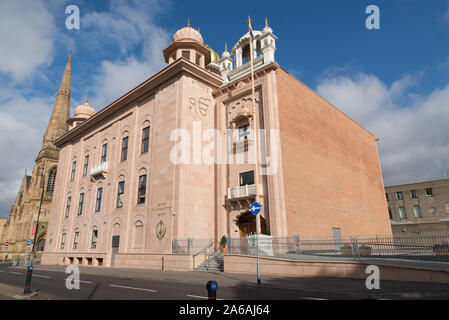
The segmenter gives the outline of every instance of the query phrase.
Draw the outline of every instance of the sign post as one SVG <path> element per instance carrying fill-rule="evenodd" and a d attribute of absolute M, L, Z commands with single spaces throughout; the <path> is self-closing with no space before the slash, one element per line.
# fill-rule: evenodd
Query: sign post
<path fill-rule="evenodd" d="M 29 247 L 32 243 L 29 239 L 26 244 L 27 246 L 25 260 L 25 265 L 28 265 L 28 255 Z"/>
<path fill-rule="evenodd" d="M 260 212 L 261 210 L 261 206 L 258 202 L 254 202 L 251 206 L 251 211 L 255 216 L 256 214 L 256 241 L 257 261 L 257 284 L 259 284 L 261 283 L 260 274 L 260 268 L 259 249 L 259 241 L 258 236 L 259 224 L 259 220 L 257 216 Z"/>
<path fill-rule="evenodd" d="M 33 266 L 29 266 L 28 268 L 26 280 L 24 292 L 22 293 L 26 294 L 30 294 L 31 292 L 30 286 L 32 277 Z"/>

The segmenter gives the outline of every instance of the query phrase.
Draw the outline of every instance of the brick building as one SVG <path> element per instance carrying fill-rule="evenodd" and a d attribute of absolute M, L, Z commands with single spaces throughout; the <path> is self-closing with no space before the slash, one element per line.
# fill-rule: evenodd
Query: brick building
<path fill-rule="evenodd" d="M 449 234 L 449 179 L 385 187 L 385 190 L 393 234 L 396 236 L 409 236 L 419 234 L 426 235 Z"/>
<path fill-rule="evenodd" d="M 250 38 L 247 32 L 228 53 L 227 48 L 221 57 L 205 44 L 200 33 L 188 26 L 177 31 L 170 46 L 163 51 L 168 66 L 97 113 L 88 104 L 77 107 L 69 131 L 54 143 L 61 149 L 56 184 L 43 263 L 77 263 L 152 267 L 152 256 L 172 254 L 174 239 L 212 239 L 217 244 L 222 236 L 243 237 L 256 231 L 256 219 L 249 210 L 257 192 L 262 207 L 259 231 L 279 238 L 300 233 L 303 237 L 336 238 L 351 235 L 391 235 L 375 137 L 279 66 L 275 59 L 277 37 L 267 24 L 263 30 L 254 32 L 253 45 L 256 118 L 253 113 L 252 85 L 250 67 Z M 260 153 L 258 170 L 261 176 L 255 174 L 255 150 Z"/>

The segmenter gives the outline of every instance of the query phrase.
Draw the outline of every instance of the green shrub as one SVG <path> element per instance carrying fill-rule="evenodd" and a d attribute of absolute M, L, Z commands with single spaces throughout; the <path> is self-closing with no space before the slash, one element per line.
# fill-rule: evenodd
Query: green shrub
<path fill-rule="evenodd" d="M 223 248 L 226 247 L 227 241 L 227 240 L 226 236 L 223 235 L 220 242 L 222 248 L 223 246 Z"/>
<path fill-rule="evenodd" d="M 359 248 L 359 250 L 368 250 L 372 249 L 372 247 L 365 245 L 360 245 Z"/>

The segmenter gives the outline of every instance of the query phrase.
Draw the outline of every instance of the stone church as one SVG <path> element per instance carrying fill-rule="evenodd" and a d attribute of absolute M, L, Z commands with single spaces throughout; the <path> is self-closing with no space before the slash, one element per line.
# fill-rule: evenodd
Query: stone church
<path fill-rule="evenodd" d="M 228 53 L 227 47 L 221 56 L 206 45 L 200 32 L 188 26 L 176 31 L 171 44 L 163 50 L 167 66 L 96 113 L 88 104 L 77 107 L 73 118 L 69 119 L 70 130 L 53 142 L 60 151 L 56 184 L 50 215 L 43 264 L 61 264 L 68 263 L 123 267 L 160 268 L 190 268 L 197 263 L 192 255 L 174 255 L 178 244 L 185 239 L 208 240 L 217 246 L 223 236 L 235 238 L 245 237 L 257 231 L 273 237 L 286 237 L 300 234 L 304 238 L 338 238 L 356 235 L 391 235 L 391 231 L 377 150 L 376 137 L 282 68 L 275 59 L 277 37 L 267 23 L 262 30 L 244 34 Z M 257 198 L 263 208 L 256 218 L 250 211 L 250 206 Z M 43 173 L 46 180 L 51 165 Z M 257 153 L 259 161 L 252 161 Z M 37 184 L 32 178 L 29 185 Z"/>
<path fill-rule="evenodd" d="M 53 142 L 68 131 L 69 127 L 67 122 L 70 115 L 71 62 L 71 54 L 70 54 L 56 98 L 52 113 L 43 138 L 41 150 L 37 156 L 31 175 L 25 173 L 15 201 L 11 208 L 8 220 L 4 225 L 1 240 L 1 252 L 0 259 L 3 259 L 6 254 L 8 258 L 23 258 L 27 250 L 27 241 L 31 241 L 28 251 L 39 258 L 45 245 L 50 208 L 55 188 L 59 150 Z M 4 242 L 9 242 L 9 246 L 5 252 Z"/>

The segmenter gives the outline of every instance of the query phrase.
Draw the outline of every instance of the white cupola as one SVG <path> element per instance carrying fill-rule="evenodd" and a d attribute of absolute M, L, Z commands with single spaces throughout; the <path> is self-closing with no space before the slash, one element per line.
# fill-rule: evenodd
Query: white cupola
<path fill-rule="evenodd" d="M 273 34 L 273 30 L 268 26 L 268 22 L 266 18 L 265 23 L 265 28 L 261 31 L 253 30 L 252 44 L 254 68 L 257 69 L 265 65 L 275 61 L 275 52 L 276 48 L 275 43 L 278 38 Z M 249 64 L 251 55 L 250 50 L 250 36 L 248 31 L 246 34 L 242 36 L 232 49 L 232 54 L 235 58 L 234 63 L 235 70 L 225 71 L 226 74 L 225 81 L 232 81 L 241 77 L 250 72 L 250 64 Z M 224 55 L 222 59 L 224 61 Z"/>
<path fill-rule="evenodd" d="M 263 57 L 264 57 L 264 64 L 270 63 L 275 61 L 274 52 L 275 54 L 276 47 L 275 43 L 278 38 L 273 34 L 273 30 L 268 26 L 268 22 L 266 18 L 265 23 L 265 27 L 262 32 L 262 34 L 259 39 L 259 41 Z"/>
<path fill-rule="evenodd" d="M 218 62 L 218 63 L 220 66 L 221 70 L 221 74 L 225 82 L 226 81 L 228 80 L 227 75 L 227 74 L 233 70 L 233 61 L 230 54 L 227 49 L 227 43 L 225 43 L 225 50 L 222 55 L 222 57 Z"/>

